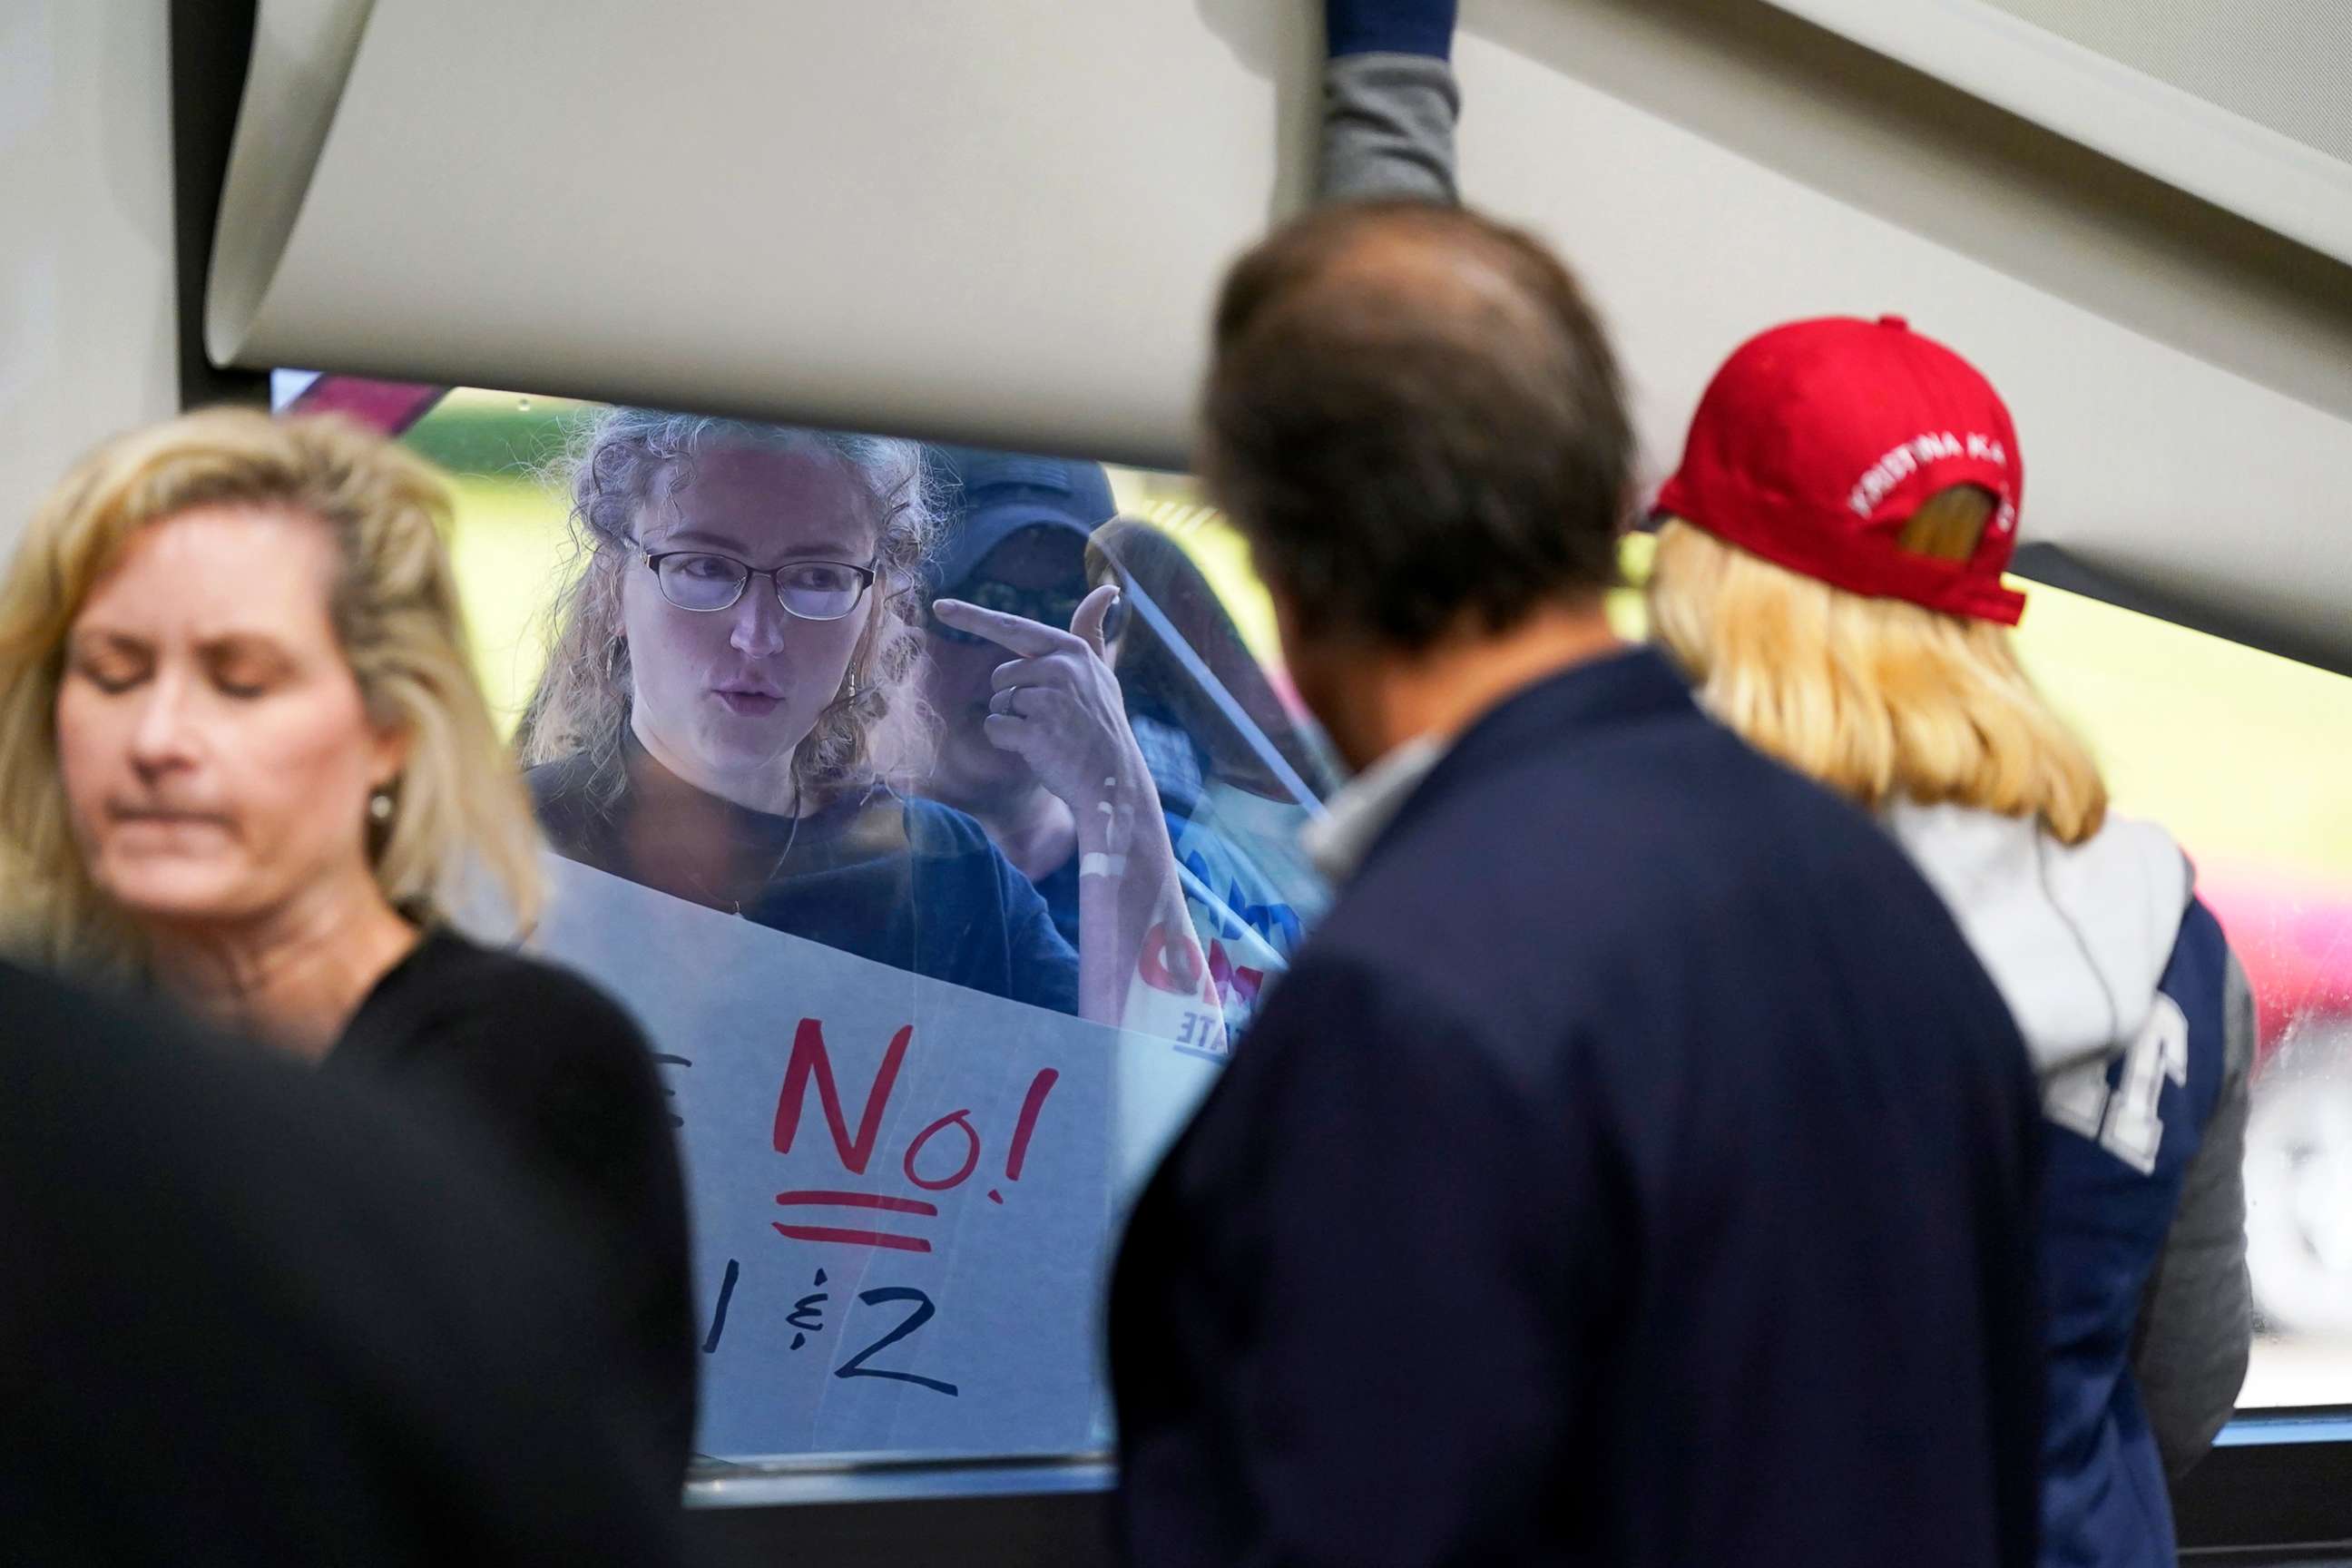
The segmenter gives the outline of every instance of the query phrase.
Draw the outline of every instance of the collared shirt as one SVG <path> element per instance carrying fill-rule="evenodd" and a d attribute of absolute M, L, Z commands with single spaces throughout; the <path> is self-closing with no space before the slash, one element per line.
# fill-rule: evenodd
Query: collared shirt
<path fill-rule="evenodd" d="M 1405 803 L 1450 750 L 1450 740 L 1425 734 L 1394 748 L 1336 793 L 1326 805 L 1326 815 L 1307 824 L 1299 837 L 1318 872 L 1335 884 L 1349 877 Z"/>
<path fill-rule="evenodd" d="M 1424 733 L 1392 749 L 1337 792 L 1326 805 L 1326 816 L 1309 822 L 1300 832 L 1299 839 L 1318 873 L 1335 885 L 1350 877 L 1405 804 L 1453 749 L 1455 737 Z M 1629 650 L 1622 647 L 1586 664 L 1605 664 L 1625 658 Z M 1507 694 L 1495 706 L 1506 706 L 1517 693 Z"/>

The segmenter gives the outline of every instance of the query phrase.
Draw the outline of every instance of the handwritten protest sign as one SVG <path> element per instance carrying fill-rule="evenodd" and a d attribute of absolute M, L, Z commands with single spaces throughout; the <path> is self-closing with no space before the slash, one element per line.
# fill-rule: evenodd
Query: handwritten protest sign
<path fill-rule="evenodd" d="M 538 944 L 620 995 L 655 1040 L 682 1142 L 693 1213 L 703 1382 L 698 1449 L 728 1459 L 807 1452 L 1067 1453 L 1097 1447 L 1108 1436 L 1099 1334 L 1105 1278 L 1118 1217 L 1218 1068 L 1215 1060 L 1177 1046 L 1013 1004 L 872 963 L 551 857 L 553 900 Z"/>

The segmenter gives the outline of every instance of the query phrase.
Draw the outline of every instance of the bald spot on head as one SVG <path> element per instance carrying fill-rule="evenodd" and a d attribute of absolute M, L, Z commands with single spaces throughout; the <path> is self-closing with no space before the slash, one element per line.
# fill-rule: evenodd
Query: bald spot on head
<path fill-rule="evenodd" d="M 1216 334 L 1221 353 L 1240 349 L 1248 338 L 1276 335 L 1295 350 L 1320 337 L 1331 344 L 1395 342 L 1414 339 L 1502 353 L 1558 335 L 1538 301 L 1524 253 L 1486 229 L 1464 227 L 1449 210 L 1416 205 L 1401 208 L 1360 207 L 1338 210 L 1320 243 L 1303 246 L 1291 265 L 1268 269 L 1263 289 L 1230 290 Z"/>
<path fill-rule="evenodd" d="M 1287 225 L 1236 263 L 1219 301 L 1201 453 L 1203 473 L 1301 616 L 1331 630 L 1421 647 L 1465 616 L 1500 630 L 1545 600 L 1590 595 L 1614 581 L 1615 539 L 1630 479 L 1632 439 L 1612 350 L 1570 274 L 1533 237 L 1467 212 L 1417 203 L 1328 208 Z"/>

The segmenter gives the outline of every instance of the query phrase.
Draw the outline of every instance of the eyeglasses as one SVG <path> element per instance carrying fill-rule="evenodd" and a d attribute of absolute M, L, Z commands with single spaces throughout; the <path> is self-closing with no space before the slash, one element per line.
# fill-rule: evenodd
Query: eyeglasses
<path fill-rule="evenodd" d="M 984 580 L 967 583 L 956 591 L 940 595 L 962 601 L 988 610 L 1017 616 L 1060 629 L 1067 629 L 1089 589 L 1075 593 L 1056 589 L 1025 590 L 999 581 Z M 949 626 L 934 619 L 929 622 L 930 630 L 947 641 L 964 647 L 990 642 L 987 637 Z M 1112 610 L 1105 624 L 1106 638 L 1117 637 L 1123 625 L 1125 604 L 1123 598 Z"/>
<path fill-rule="evenodd" d="M 642 559 L 656 578 L 663 597 L 675 607 L 699 614 L 727 610 L 739 602 L 752 576 L 770 578 L 782 608 L 794 618 L 820 622 L 842 619 L 857 609 L 876 578 L 875 567 L 821 561 L 790 562 L 772 569 L 757 569 L 730 556 L 701 552 L 646 552 Z"/>

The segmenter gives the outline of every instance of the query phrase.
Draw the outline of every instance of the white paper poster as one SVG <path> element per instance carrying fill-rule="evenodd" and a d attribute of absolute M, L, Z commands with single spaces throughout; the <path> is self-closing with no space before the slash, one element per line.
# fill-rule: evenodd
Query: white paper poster
<path fill-rule="evenodd" d="M 1216 1058 L 931 981 L 685 902 L 551 856 L 551 909 L 536 947 L 594 978 L 631 1008 L 654 1041 L 679 1129 L 693 1214 L 702 1387 L 698 1450 L 725 1459 L 812 1452 L 1063 1454 L 1099 1447 L 1109 1436 L 1099 1326 L 1115 1226 L 1152 1165 L 1216 1074 Z"/>

